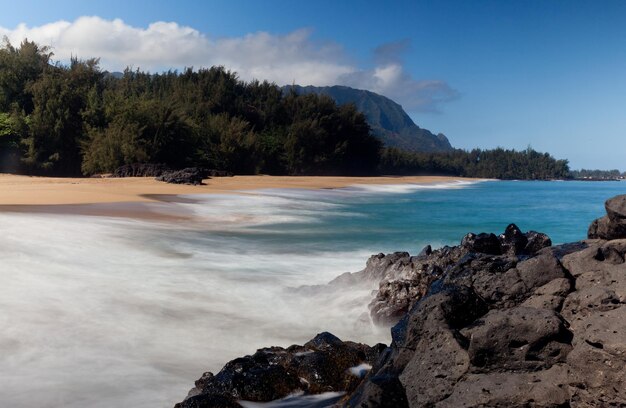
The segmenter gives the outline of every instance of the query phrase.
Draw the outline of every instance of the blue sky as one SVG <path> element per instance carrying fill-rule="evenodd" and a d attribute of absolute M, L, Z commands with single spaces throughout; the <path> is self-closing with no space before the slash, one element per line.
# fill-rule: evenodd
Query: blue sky
<path fill-rule="evenodd" d="M 402 103 L 418 125 L 447 135 L 454 146 L 463 148 L 500 146 L 521 149 L 529 145 L 560 158 L 568 158 L 573 168 L 585 167 L 626 169 L 626 11 L 626 2 L 528 1 L 391 1 L 387 2 L 309 1 L 117 1 L 10 2 L 0 16 L 0 33 L 8 34 L 12 41 L 18 34 L 50 39 L 60 60 L 68 52 L 78 53 L 80 57 L 102 56 L 103 67 L 113 69 L 128 64 L 154 70 L 221 63 L 240 72 L 243 79 L 255 77 L 286 83 L 319 84 L 342 83 L 378 91 Z M 114 19 L 119 19 L 116 37 L 105 34 Z M 100 20 L 82 20 L 82 24 L 73 24 L 82 16 L 98 16 Z M 174 22 L 178 25 L 147 27 L 158 21 Z M 69 24 L 49 26 L 63 20 Z M 164 41 L 160 36 L 176 39 Z"/>

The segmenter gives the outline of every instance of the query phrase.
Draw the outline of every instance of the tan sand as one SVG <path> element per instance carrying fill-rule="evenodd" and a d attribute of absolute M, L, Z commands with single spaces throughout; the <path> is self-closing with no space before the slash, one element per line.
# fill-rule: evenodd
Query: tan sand
<path fill-rule="evenodd" d="M 193 215 L 177 206 L 164 204 L 168 202 L 193 202 L 193 198 L 183 198 L 178 195 L 225 193 L 254 194 L 255 189 L 278 188 L 325 189 L 346 187 L 351 185 L 376 184 L 381 185 L 415 183 L 421 184 L 473 180 L 453 177 L 423 176 L 399 177 L 302 177 L 276 176 L 241 176 L 206 179 L 204 185 L 198 186 L 175 185 L 157 181 L 152 178 L 58 178 L 36 177 L 0 174 L 0 212 L 64 214 L 118 217 L 167 221 L 179 221 L 194 220 Z"/>
<path fill-rule="evenodd" d="M 279 176 L 241 176 L 214 178 L 205 181 L 205 185 L 198 186 L 176 185 L 156 181 L 152 178 L 58 178 L 36 177 L 0 174 L 0 205 L 53 205 L 164 201 L 161 196 L 188 194 L 232 193 L 236 191 L 269 188 L 293 188 L 314 189 L 337 188 L 358 184 L 381 184 L 428 183 L 449 182 L 457 180 L 471 180 L 454 177 L 419 176 L 401 177 L 301 177 Z"/>

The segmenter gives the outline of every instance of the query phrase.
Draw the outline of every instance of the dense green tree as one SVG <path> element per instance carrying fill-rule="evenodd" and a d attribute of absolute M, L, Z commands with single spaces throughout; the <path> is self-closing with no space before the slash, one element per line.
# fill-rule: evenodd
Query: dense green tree
<path fill-rule="evenodd" d="M 12 108 L 22 110 L 28 115 L 33 109 L 32 95 L 30 95 L 29 86 L 40 77 L 44 70 L 47 69 L 52 55 L 49 51 L 49 47 L 41 47 L 34 43 L 26 40 L 18 47 L 12 46 L 5 36 L 3 45 L 0 49 L 0 111 L 8 111 Z"/>
<path fill-rule="evenodd" d="M 373 135 L 364 116 L 352 105 L 337 105 L 331 97 L 315 94 L 299 95 L 292 89 L 284 92 L 273 83 L 254 81 L 247 83 L 239 80 L 236 74 L 222 67 L 155 74 L 128 69 L 120 76 L 100 71 L 97 59 L 83 61 L 73 58 L 69 65 L 51 65 L 49 49 L 25 40 L 18 48 L 6 42 L 0 51 L 0 170 L 22 171 L 42 174 L 69 175 L 111 172 L 121 165 L 142 162 L 161 163 L 176 168 L 199 166 L 228 170 L 238 174 L 258 173 L 304 175 L 433 174 L 511 179 L 516 178 L 543 179 L 568 177 L 568 163 L 530 149 L 521 152 L 503 149 L 462 151 L 458 150 L 447 153 L 414 153 L 383 147 Z"/>

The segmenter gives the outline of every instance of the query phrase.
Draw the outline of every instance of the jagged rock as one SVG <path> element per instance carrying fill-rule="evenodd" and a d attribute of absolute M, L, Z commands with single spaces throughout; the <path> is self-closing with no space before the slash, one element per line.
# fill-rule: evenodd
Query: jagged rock
<path fill-rule="evenodd" d="M 371 257 L 366 268 L 361 274 L 370 277 L 379 277 L 380 284 L 376 295 L 369 305 L 372 319 L 377 325 L 388 325 L 396 323 L 427 291 L 431 284 L 447 272 L 446 276 L 458 280 L 460 275 L 469 276 L 465 270 L 471 270 L 476 273 L 471 274 L 482 296 L 495 302 L 508 302 L 514 306 L 525 300 L 522 296 L 528 294 L 528 279 L 532 279 L 533 272 L 523 271 L 523 278 L 516 269 L 509 272 L 523 256 L 531 256 L 551 245 L 551 239 L 544 234 L 532 231 L 525 234 L 514 224 L 510 224 L 499 238 L 492 234 L 467 234 L 459 246 L 434 250 L 429 246 L 423 249 L 418 256 L 411 256 L 405 252 L 386 255 L 382 254 Z M 556 254 L 545 254 L 547 265 L 542 265 L 536 274 L 538 279 L 553 279 L 556 272 L 549 267 L 562 271 Z M 531 286 L 536 286 L 532 281 Z"/>
<path fill-rule="evenodd" d="M 408 407 L 408 403 L 404 389 L 400 381 L 396 376 L 388 375 L 377 375 L 368 379 L 363 388 L 353 394 L 347 404 L 348 407 L 377 408 L 397 408 Z"/>
<path fill-rule="evenodd" d="M 571 348 L 572 333 L 567 330 L 564 320 L 552 310 L 540 309 L 525 307 L 517 307 L 512 309 L 502 310 L 492 310 L 485 316 L 479 319 L 470 327 L 462 331 L 463 335 L 469 339 L 469 345 L 468 352 L 470 360 L 476 371 L 497 370 L 531 370 L 546 369 L 559 362 L 563 362 Z"/>
<path fill-rule="evenodd" d="M 371 276 L 381 276 L 379 288 L 375 297 L 369 304 L 371 317 L 375 324 L 382 325 L 391 325 L 396 323 L 412 306 L 420 298 L 425 295 L 432 282 L 438 279 L 446 268 L 458 261 L 468 250 L 460 247 L 446 247 L 430 252 L 425 248 L 418 256 L 412 257 L 407 253 L 397 253 L 386 256 L 382 254 L 371 258 L 365 270 Z"/>
<path fill-rule="evenodd" d="M 344 342 L 329 333 L 322 333 L 302 346 L 292 346 L 288 348 L 275 347 L 260 349 L 253 355 L 235 359 L 225 365 L 218 374 L 205 373 L 196 383 L 194 388 L 190 391 L 187 399 L 177 406 L 181 408 L 208 406 L 206 401 L 218 401 L 225 404 L 230 401 L 244 400 L 251 401 L 270 401 L 279 399 L 300 390 L 313 394 L 331 391 L 353 391 L 362 379 L 349 369 L 364 364 L 371 366 L 387 346 L 379 345 L 373 347 L 351 342 Z"/>
<path fill-rule="evenodd" d="M 479 234 L 469 233 L 462 239 L 461 246 L 467 249 L 468 252 L 481 253 L 495 255 L 500 255 L 502 251 L 501 245 L 498 237 L 494 234 L 481 233 Z"/>
<path fill-rule="evenodd" d="M 392 345 L 371 347 L 342 341 L 329 334 L 322 334 L 303 346 L 263 349 L 251 356 L 231 362 L 217 375 L 207 374 L 200 379 L 181 408 L 213 406 L 232 407 L 243 394 L 259 399 L 282 395 L 298 381 L 300 389 L 310 393 L 344 389 L 348 393 L 339 404 L 344 407 L 565 407 L 626 406 L 626 239 L 593 239 L 582 242 L 545 247 L 551 242 L 544 234 L 533 232 L 524 234 L 511 224 L 499 238 L 492 234 L 467 235 L 460 246 L 426 250 L 413 258 L 407 253 L 381 254 L 371 258 L 359 277 L 381 278 L 380 287 L 371 312 L 398 319 L 406 311 L 392 329 Z M 364 378 L 347 374 L 346 368 L 360 361 L 369 363 L 373 368 Z M 609 200 L 606 210 L 612 212 L 608 222 L 619 221 L 623 202 Z M 245 372 L 244 380 L 231 380 Z M 499 246 L 496 251 L 494 236 Z"/>
<path fill-rule="evenodd" d="M 517 255 L 522 253 L 526 248 L 528 244 L 528 239 L 526 235 L 514 224 L 509 224 L 506 228 L 504 233 L 499 236 L 500 243 L 501 247 L 501 252 L 504 254 L 508 254 Z"/>
<path fill-rule="evenodd" d="M 203 179 L 208 178 L 207 170 L 199 168 L 192 167 L 194 168 L 187 168 L 182 170 L 170 171 L 163 172 L 160 176 L 156 177 L 156 180 L 174 184 L 181 184 L 198 185 L 202 184 Z"/>
<path fill-rule="evenodd" d="M 136 163 L 132 164 L 124 165 L 116 169 L 111 175 L 111 177 L 157 177 L 161 175 L 165 172 L 170 171 L 169 167 L 163 164 Z"/>
<path fill-rule="evenodd" d="M 527 243 L 522 253 L 529 254 L 533 254 L 539 251 L 544 248 L 552 246 L 552 242 L 550 238 L 545 234 L 534 231 L 530 231 L 525 234 L 527 239 Z"/>
<path fill-rule="evenodd" d="M 200 395 L 196 396 L 193 396 L 186 399 L 182 402 L 175 405 L 175 408 L 244 408 L 238 403 L 237 403 L 236 399 L 229 396 L 221 395 Z"/>

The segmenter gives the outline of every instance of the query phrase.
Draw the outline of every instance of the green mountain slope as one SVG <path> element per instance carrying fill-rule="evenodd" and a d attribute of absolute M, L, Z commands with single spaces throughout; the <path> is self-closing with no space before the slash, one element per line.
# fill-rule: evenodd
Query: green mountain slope
<path fill-rule="evenodd" d="M 369 91 L 356 89 L 344 86 L 319 87 L 294 85 L 282 87 L 285 91 L 294 88 L 297 93 L 302 94 L 316 93 L 330 96 L 339 104 L 353 103 L 366 117 L 374 134 L 387 146 L 413 151 L 426 152 L 441 152 L 453 150 L 446 136 L 440 133 L 436 135 L 426 129 L 422 129 L 416 125 L 399 104 L 384 96 Z"/>

